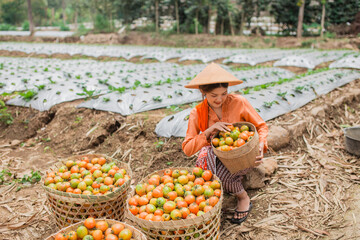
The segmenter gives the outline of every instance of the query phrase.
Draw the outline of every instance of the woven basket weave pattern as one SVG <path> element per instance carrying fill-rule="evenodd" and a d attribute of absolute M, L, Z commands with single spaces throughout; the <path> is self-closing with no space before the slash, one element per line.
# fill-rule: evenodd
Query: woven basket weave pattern
<path fill-rule="evenodd" d="M 251 141 L 248 142 L 242 146 L 226 152 L 216 149 L 212 144 L 212 148 L 215 154 L 220 160 L 224 165 L 232 174 L 250 167 L 254 167 L 256 157 L 259 153 L 258 148 L 259 150 L 259 136 L 257 131 L 254 125 L 250 123 L 246 122 L 239 122 L 232 125 L 240 127 L 243 125 L 247 125 L 251 131 L 255 133 Z"/>
<path fill-rule="evenodd" d="M 223 197 L 222 193 L 219 201 L 213 208 L 213 209 L 201 216 L 194 218 L 157 222 L 141 219 L 133 215 L 129 210 L 129 205 L 127 200 L 127 207 L 126 216 L 127 220 L 140 229 L 150 239 L 158 239 L 177 240 L 182 239 L 186 240 L 195 239 L 214 240 L 219 239 L 220 229 L 221 212 Z M 164 169 L 148 175 L 139 183 L 145 183 L 149 179 L 151 175 L 157 174 L 163 177 L 164 173 Z M 187 170 L 191 172 L 193 168 L 170 168 L 173 170 L 177 169 L 180 170 Z M 217 180 L 221 183 L 220 179 L 217 176 L 213 175 L 213 180 Z M 129 198 L 135 195 L 135 189 L 129 196 Z M 221 186 L 221 191 L 223 194 L 222 184 Z"/>
<path fill-rule="evenodd" d="M 96 219 L 96 221 L 99 221 L 103 220 L 110 224 L 111 225 L 118 223 L 120 223 L 124 225 L 126 229 L 127 228 L 130 229 L 133 233 L 132 238 L 136 240 L 147 240 L 146 236 L 140 231 L 132 226 L 127 224 L 126 223 L 113 220 L 105 219 Z M 67 233 L 71 231 L 76 231 L 76 230 L 79 226 L 83 225 L 83 222 L 79 222 L 79 223 L 74 224 L 62 229 L 54 234 L 46 238 L 45 240 L 54 240 L 57 233 Z"/>
<path fill-rule="evenodd" d="M 42 185 L 46 192 L 48 206 L 54 217 L 59 228 L 73 224 L 84 220 L 90 216 L 97 218 L 103 218 L 119 220 L 123 220 L 125 211 L 125 205 L 127 196 L 129 193 L 130 185 L 130 181 L 127 181 L 114 192 L 100 196 L 76 194 L 58 191 Z M 106 158 L 108 163 L 114 161 L 119 168 L 124 168 L 131 178 L 132 174 L 130 167 L 125 163 L 103 155 L 93 154 L 91 155 L 74 156 L 64 160 L 78 160 L 85 156 L 90 159 L 97 157 L 102 157 Z M 58 163 L 47 171 L 56 171 L 63 163 Z"/>

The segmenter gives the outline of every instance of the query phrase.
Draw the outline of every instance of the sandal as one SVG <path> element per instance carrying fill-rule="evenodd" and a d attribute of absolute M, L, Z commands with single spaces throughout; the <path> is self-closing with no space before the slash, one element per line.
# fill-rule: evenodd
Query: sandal
<path fill-rule="evenodd" d="M 232 223 L 236 224 L 240 224 L 246 220 L 249 215 L 252 208 L 252 204 L 250 201 L 249 208 L 247 211 L 239 211 L 235 209 L 235 212 L 241 214 L 247 213 L 244 217 L 240 218 L 238 218 L 238 219 L 233 216 L 231 220 Z"/>

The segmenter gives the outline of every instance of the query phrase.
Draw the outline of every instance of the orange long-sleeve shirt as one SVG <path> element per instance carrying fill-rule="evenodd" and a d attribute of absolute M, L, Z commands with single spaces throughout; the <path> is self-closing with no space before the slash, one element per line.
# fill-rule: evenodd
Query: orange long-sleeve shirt
<path fill-rule="evenodd" d="M 214 112 L 210 106 L 209 109 L 208 125 L 209 127 L 218 122 L 222 122 L 233 123 L 243 121 L 249 122 L 253 124 L 256 128 L 258 132 L 259 136 L 259 141 L 263 142 L 265 147 L 265 152 L 267 149 L 267 142 L 266 138 L 268 134 L 268 128 L 265 122 L 247 100 L 243 97 L 239 95 L 229 94 L 226 99 L 222 106 L 222 119 L 219 119 L 215 112 Z M 191 156 L 200 150 L 201 148 L 210 144 L 210 140 L 207 139 L 204 133 L 200 133 L 200 130 L 198 120 L 199 116 L 195 107 L 191 112 L 189 118 L 188 127 L 185 139 L 182 144 L 182 148 L 184 152 L 187 156 Z"/>

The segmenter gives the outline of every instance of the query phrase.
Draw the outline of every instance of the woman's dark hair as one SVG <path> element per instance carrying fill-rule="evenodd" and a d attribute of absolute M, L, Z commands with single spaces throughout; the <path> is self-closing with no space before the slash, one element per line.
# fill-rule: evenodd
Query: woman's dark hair
<path fill-rule="evenodd" d="M 211 92 L 213 90 L 217 88 L 221 88 L 220 87 L 224 88 L 228 88 L 229 83 L 216 83 L 214 84 L 200 85 L 199 88 L 201 90 L 205 93 Z"/>

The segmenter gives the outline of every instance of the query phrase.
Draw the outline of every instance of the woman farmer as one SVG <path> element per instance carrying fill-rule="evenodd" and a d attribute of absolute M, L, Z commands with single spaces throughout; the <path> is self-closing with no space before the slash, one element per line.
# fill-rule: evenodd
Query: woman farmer
<path fill-rule="evenodd" d="M 200 151 L 196 164 L 199 167 L 210 170 L 214 173 L 221 179 L 225 191 L 235 194 L 237 197 L 237 205 L 231 222 L 239 224 L 246 220 L 252 207 L 249 196 L 244 189 L 241 181 L 243 176 L 247 173 L 248 169 L 243 170 L 232 175 L 214 153 L 210 144 L 211 137 L 218 131 L 231 131 L 227 126 L 233 123 L 242 121 L 251 122 L 257 129 L 259 136 L 259 148 L 260 155 L 256 158 L 255 167 L 262 163 L 263 153 L 267 151 L 267 141 L 268 129 L 265 122 L 245 98 L 239 95 L 228 94 L 228 86 L 230 86 L 242 83 L 242 81 L 238 79 L 215 63 L 211 63 L 201 72 L 185 87 L 189 88 L 200 89 L 203 96 L 204 100 L 191 111 L 189 118 L 188 127 L 185 139 L 182 144 L 182 148 L 185 154 L 190 156 Z"/>

